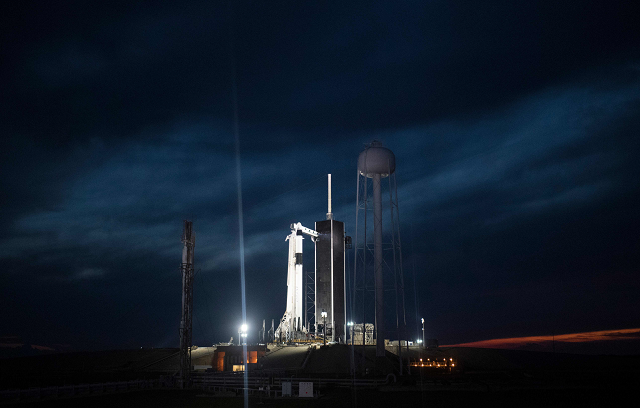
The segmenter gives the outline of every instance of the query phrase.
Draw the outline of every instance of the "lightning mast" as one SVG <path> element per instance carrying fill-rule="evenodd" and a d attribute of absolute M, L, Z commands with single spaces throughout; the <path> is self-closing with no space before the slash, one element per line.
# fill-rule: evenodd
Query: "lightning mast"
<path fill-rule="evenodd" d="M 191 367 L 192 324 L 193 308 L 194 247 L 195 245 L 195 234 L 192 229 L 192 222 L 184 219 L 184 225 L 182 237 L 183 247 L 181 268 L 182 280 L 182 312 L 180 326 L 180 372 L 181 388 L 187 387 L 190 381 Z"/>

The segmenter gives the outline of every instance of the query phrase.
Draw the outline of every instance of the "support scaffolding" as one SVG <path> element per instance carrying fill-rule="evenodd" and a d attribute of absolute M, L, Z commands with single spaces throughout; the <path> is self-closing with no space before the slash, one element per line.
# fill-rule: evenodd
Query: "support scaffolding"
<path fill-rule="evenodd" d="M 316 298 L 315 291 L 315 270 L 305 272 L 306 281 L 305 284 L 305 326 L 310 333 L 315 333 L 316 322 L 315 321 L 315 302 Z"/>

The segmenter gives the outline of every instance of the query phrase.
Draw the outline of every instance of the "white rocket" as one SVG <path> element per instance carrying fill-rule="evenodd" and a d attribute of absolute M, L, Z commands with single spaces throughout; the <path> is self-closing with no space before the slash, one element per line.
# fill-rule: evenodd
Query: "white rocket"
<path fill-rule="evenodd" d="M 303 304 L 304 289 L 303 284 L 303 234 L 309 235 L 314 242 L 319 233 L 303 226 L 299 222 L 291 225 L 291 232 L 286 238 L 289 242 L 289 254 L 287 284 L 287 304 L 285 313 L 275 333 L 276 340 L 283 334 L 287 340 L 292 339 L 293 332 L 306 332 L 307 328 L 304 325 L 304 314 L 305 312 Z"/>

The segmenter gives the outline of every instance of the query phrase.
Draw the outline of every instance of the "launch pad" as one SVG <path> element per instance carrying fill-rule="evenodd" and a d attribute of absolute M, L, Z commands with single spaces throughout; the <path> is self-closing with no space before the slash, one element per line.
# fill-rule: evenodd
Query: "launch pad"
<path fill-rule="evenodd" d="M 331 197 L 331 174 L 328 175 L 327 212 L 325 218 L 314 222 L 313 229 L 298 222 L 290 223 L 290 233 L 283 239 L 288 242 L 287 271 L 287 292 L 284 312 L 277 325 L 273 319 L 267 336 L 266 318 L 259 333 L 257 345 L 276 344 L 347 344 L 362 346 L 360 357 L 352 356 L 352 369 L 366 370 L 365 346 L 375 346 L 376 358 L 386 358 L 385 348 L 391 331 L 385 329 L 385 320 L 395 314 L 399 371 L 404 373 L 401 342 L 406 334 L 406 326 L 398 211 L 397 188 L 395 181 L 395 155 L 379 142 L 374 141 L 359 155 L 357 169 L 355 236 L 353 278 L 348 286 L 346 266 L 346 250 L 352 248 L 351 237 L 347 236 L 345 223 L 334 219 Z M 185 222 L 182 274 L 183 278 L 183 317 L 181 325 L 182 384 L 188 384 L 191 364 L 192 311 L 193 251 L 195 240 L 190 222 Z M 310 272 L 303 269 L 304 238 L 309 238 L 314 246 L 314 269 Z M 253 344 L 248 338 L 245 304 L 243 302 L 243 321 L 238 334 L 238 346 L 247 347 Z M 384 301 L 386 291 L 395 291 L 395 308 L 388 299 Z M 389 207 L 383 206 L 382 199 L 383 189 L 389 194 Z M 241 262 L 242 295 L 245 300 L 243 263 Z M 347 285 L 352 292 L 347 313 Z M 235 346 L 233 339 L 219 346 Z M 383 216 L 390 225 L 383 229 Z M 248 369 L 245 357 L 244 370 Z"/>

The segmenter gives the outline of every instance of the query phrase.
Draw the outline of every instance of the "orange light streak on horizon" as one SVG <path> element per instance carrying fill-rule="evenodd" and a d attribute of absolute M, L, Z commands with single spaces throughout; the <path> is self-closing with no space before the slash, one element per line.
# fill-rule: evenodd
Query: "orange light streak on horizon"
<path fill-rule="evenodd" d="M 636 340 L 640 339 L 640 328 L 632 329 L 608 330 L 567 334 L 552 336 L 536 336 L 495 339 L 441 346 L 442 347 L 465 347 L 488 348 L 511 348 L 518 347 L 534 343 L 557 342 L 576 343 L 600 341 L 625 340 Z"/>

